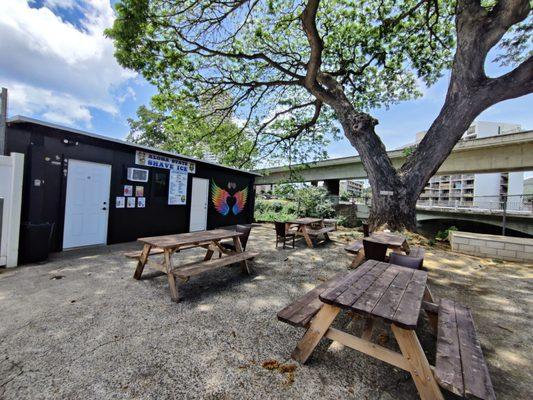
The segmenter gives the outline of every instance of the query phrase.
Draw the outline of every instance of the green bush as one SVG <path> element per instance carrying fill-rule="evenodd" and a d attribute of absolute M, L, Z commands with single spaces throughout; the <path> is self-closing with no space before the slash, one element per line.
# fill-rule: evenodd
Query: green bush
<path fill-rule="evenodd" d="M 303 216 L 321 218 L 330 218 L 335 216 L 335 211 L 329 197 L 328 193 L 324 188 L 310 187 L 303 187 L 305 188 L 294 189 L 294 200 L 279 199 L 275 200 L 264 200 L 260 199 L 256 200 L 254 217 L 256 221 L 284 221 Z"/>
<path fill-rule="evenodd" d="M 452 226 L 447 229 L 443 231 L 438 231 L 434 238 L 437 240 L 444 241 L 448 241 L 449 239 L 449 235 L 450 231 L 457 231 L 458 229 L 457 227 L 453 226 Z"/>

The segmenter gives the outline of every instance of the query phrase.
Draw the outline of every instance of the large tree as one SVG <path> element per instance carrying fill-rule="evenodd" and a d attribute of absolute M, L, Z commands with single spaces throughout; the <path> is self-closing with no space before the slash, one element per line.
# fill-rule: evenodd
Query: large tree
<path fill-rule="evenodd" d="M 531 24 L 529 0 L 476 1 L 472 0 L 442 1 L 436 0 L 202 0 L 122 0 L 116 5 L 118 17 L 108 34 L 115 39 L 117 58 L 121 64 L 139 71 L 163 91 L 188 91 L 197 95 L 231 93 L 232 103 L 218 111 L 234 112 L 246 118 L 243 128 L 254 132 L 254 146 L 263 154 L 309 155 L 309 149 L 317 149 L 333 119 L 338 120 L 344 134 L 360 155 L 373 190 L 372 225 L 387 223 L 392 229 L 415 228 L 415 205 L 421 191 L 478 114 L 498 102 L 533 92 L 533 62 L 527 42 Z M 422 141 L 398 170 L 394 168 L 375 129 L 378 122 L 367 111 L 417 96 L 420 82 L 430 85 L 449 67 L 451 71 L 449 86 L 443 107 Z M 513 69 L 499 77 L 489 77 L 485 72 L 486 55 L 499 42 L 504 48 L 501 61 L 513 64 Z"/>

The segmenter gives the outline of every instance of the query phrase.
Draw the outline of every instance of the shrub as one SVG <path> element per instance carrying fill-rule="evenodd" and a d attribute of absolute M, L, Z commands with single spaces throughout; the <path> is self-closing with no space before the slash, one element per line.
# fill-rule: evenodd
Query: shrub
<path fill-rule="evenodd" d="M 438 231 L 436 235 L 435 234 L 435 239 L 441 241 L 448 241 L 449 239 L 449 233 L 452 231 L 457 231 L 458 229 L 457 227 L 453 226 L 452 226 L 447 229 L 443 231 Z"/>

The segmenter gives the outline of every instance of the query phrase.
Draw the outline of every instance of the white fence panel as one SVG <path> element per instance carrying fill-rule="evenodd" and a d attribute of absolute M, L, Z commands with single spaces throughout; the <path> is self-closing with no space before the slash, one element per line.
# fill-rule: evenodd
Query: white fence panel
<path fill-rule="evenodd" d="M 9 156 L 0 155 L 0 196 L 3 200 L 3 206 L 2 215 L 0 219 L 1 223 L 0 246 L 0 266 L 13 267 L 17 265 L 20 227 L 22 192 L 23 173 L 24 163 L 24 154 L 13 153 Z"/>

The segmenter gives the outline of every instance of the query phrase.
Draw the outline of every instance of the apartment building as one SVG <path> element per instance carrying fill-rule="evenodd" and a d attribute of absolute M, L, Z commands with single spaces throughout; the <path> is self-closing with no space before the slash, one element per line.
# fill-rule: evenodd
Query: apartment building
<path fill-rule="evenodd" d="M 339 184 L 340 185 L 339 190 L 340 195 L 346 194 L 346 195 L 355 197 L 359 197 L 362 195 L 363 189 L 364 186 L 362 181 L 350 180 L 341 180 Z"/>
<path fill-rule="evenodd" d="M 501 173 L 442 175 L 437 175 L 431 178 L 420 197 L 420 204 L 450 207 L 472 207 L 494 209 L 500 208 L 505 201 L 508 210 L 519 210 L 522 206 L 522 200 L 524 176 L 523 172 L 503 172 Z M 485 137 L 515 133 L 521 131 L 521 125 L 508 123 L 481 121 L 476 121 L 468 129 L 463 136 L 462 140 L 468 140 Z M 423 138 L 425 132 L 416 133 L 417 143 Z"/>

